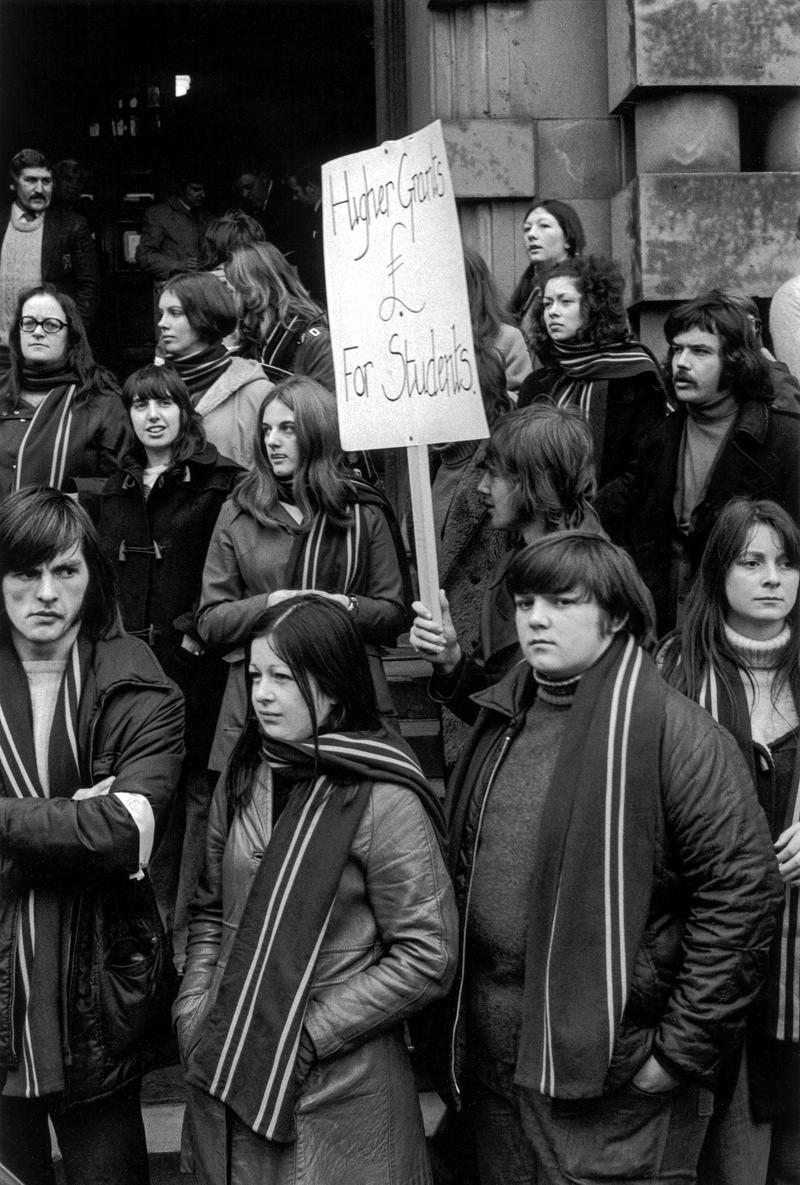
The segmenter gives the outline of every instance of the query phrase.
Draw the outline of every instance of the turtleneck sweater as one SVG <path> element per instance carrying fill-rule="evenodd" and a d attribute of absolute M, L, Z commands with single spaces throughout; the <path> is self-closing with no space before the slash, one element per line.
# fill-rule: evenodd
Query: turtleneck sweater
<path fill-rule="evenodd" d="M 516 1060 L 521 1020 L 529 907 L 541 816 L 579 679 L 548 681 L 537 678 L 537 695 L 494 778 L 486 800 L 471 889 L 466 970 L 468 1030 L 472 1050 L 471 1073 L 480 1081 L 493 1076 L 495 1062 L 512 1068 Z"/>
<path fill-rule="evenodd" d="M 716 459 L 734 425 L 738 410 L 738 405 L 733 397 L 726 393 L 719 399 L 706 405 L 689 405 L 681 451 L 678 480 L 675 493 L 674 509 L 678 525 L 685 528 L 690 524 L 692 514 L 704 496 Z"/>
<path fill-rule="evenodd" d="M 747 699 L 753 740 L 763 745 L 768 746 L 798 726 L 798 717 L 791 691 L 787 684 L 775 690 L 775 675 L 790 639 L 790 630 L 787 624 L 778 636 L 768 641 L 757 641 L 739 634 L 725 624 L 726 639 L 741 670 L 742 681 Z"/>

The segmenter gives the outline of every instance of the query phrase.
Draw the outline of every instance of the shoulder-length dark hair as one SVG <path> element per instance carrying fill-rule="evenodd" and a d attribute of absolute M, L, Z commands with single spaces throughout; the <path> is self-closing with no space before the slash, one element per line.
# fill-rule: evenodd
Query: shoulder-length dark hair
<path fill-rule="evenodd" d="M 122 391 L 122 400 L 129 414 L 134 401 L 168 398 L 179 407 L 180 417 L 179 433 L 171 448 L 171 462 L 179 465 L 205 449 L 206 437 L 201 418 L 193 408 L 187 385 L 173 368 L 150 364 L 132 373 L 125 382 Z M 146 450 L 132 430 L 133 441 L 129 454 L 140 464 L 146 464 Z"/>
<path fill-rule="evenodd" d="M 630 556 L 598 532 L 565 530 L 542 537 L 521 550 L 510 565 L 506 577 L 507 587 L 512 596 L 529 594 L 556 595 L 579 588 L 586 599 L 594 599 L 609 620 L 625 621 L 624 628 L 641 645 L 651 649 L 655 636 L 655 624 L 651 598 Z"/>
<path fill-rule="evenodd" d="M 559 277 L 571 278 L 581 296 L 581 309 L 586 322 L 572 341 L 576 344 L 608 345 L 629 340 L 631 335 L 623 297 L 625 281 L 615 261 L 600 256 L 592 255 L 584 258 L 568 259 L 551 267 L 543 278 L 542 290 L 534 297 L 532 329 L 536 352 L 543 361 L 551 361 L 556 355 L 544 321 L 544 301 L 547 283 Z"/>
<path fill-rule="evenodd" d="M 19 323 L 25 302 L 38 295 L 50 295 L 62 308 L 67 325 L 67 345 L 63 369 L 76 375 L 76 402 L 84 402 L 94 395 L 119 396 L 120 390 L 117 380 L 109 371 L 95 362 L 82 320 L 76 304 L 70 296 L 58 291 L 53 284 L 45 282 L 24 290 L 19 294 L 9 335 L 10 369 L 8 402 L 12 408 L 18 403 L 21 391 L 24 387 L 23 372 L 25 361 L 22 354 Z"/>
<path fill-rule="evenodd" d="M 475 347 L 487 349 L 493 347 L 504 323 L 513 324 L 513 319 L 506 310 L 495 280 L 483 256 L 469 246 L 463 250 L 467 291 L 473 337 Z"/>
<path fill-rule="evenodd" d="M 262 344 L 276 324 L 288 325 L 295 316 L 305 323 L 321 319 L 324 314 L 303 285 L 296 271 L 279 249 L 269 242 L 258 242 L 236 249 L 224 266 L 225 274 L 234 291 L 234 298 L 240 321 L 240 331 L 244 339 L 256 347 Z"/>
<path fill-rule="evenodd" d="M 591 431 L 577 408 L 540 404 L 509 412 L 495 423 L 486 451 L 484 466 L 501 474 L 511 483 L 513 509 L 519 530 L 536 520 L 543 521 L 545 531 L 555 531 L 564 526 L 580 527 L 589 513 L 596 489 L 593 441 Z"/>
<path fill-rule="evenodd" d="M 534 198 L 526 209 L 523 223 L 535 209 L 542 208 L 556 220 L 564 234 L 567 256 L 571 258 L 582 256 L 586 245 L 585 233 L 579 216 L 573 207 L 567 203 L 556 199 L 546 199 L 538 200 Z M 540 268 L 535 263 L 529 263 L 519 280 L 510 301 L 510 311 L 518 319 L 526 307 L 534 290 L 540 282 Z"/>
<path fill-rule="evenodd" d="M 172 293 L 180 304 L 189 323 L 204 343 L 213 344 L 232 333 L 237 324 L 237 313 L 231 296 L 219 279 L 208 272 L 178 273 L 164 282 L 160 293 Z"/>
<path fill-rule="evenodd" d="M 373 732 L 380 727 L 380 717 L 366 651 L 351 616 L 335 602 L 313 594 L 290 598 L 266 610 L 254 621 L 246 649 L 246 672 L 249 667 L 252 644 L 258 639 L 266 639 L 279 658 L 290 668 L 311 718 L 315 746 L 320 731 Z M 254 774 L 259 762 L 261 733 L 250 703 L 251 680 L 247 677 L 248 711 L 245 726 L 232 753 L 226 775 L 226 790 L 230 807 L 246 800 L 252 788 Z M 317 721 L 314 700 L 315 687 L 333 701 L 330 717 L 324 722 Z"/>
<path fill-rule="evenodd" d="M 252 243 L 265 241 L 265 232 L 260 223 L 241 209 L 236 208 L 227 210 L 224 215 L 213 220 L 206 226 L 201 247 L 200 265 L 202 269 L 211 270 L 224 264 L 238 247 Z"/>
<path fill-rule="evenodd" d="M 770 402 L 775 396 L 768 362 L 761 350 L 751 322 L 740 301 L 728 297 L 718 290 L 713 290 L 675 308 L 668 314 L 664 326 L 664 333 L 669 346 L 667 373 L 670 392 L 674 397 L 671 365 L 674 339 L 679 335 L 695 329 L 719 336 L 721 347 L 722 372 L 720 379 L 720 391 L 728 390 L 739 403 L 747 398 Z"/>
<path fill-rule="evenodd" d="M 7 495 L 0 503 L 0 582 L 8 574 L 28 571 L 44 563 L 49 563 L 60 554 L 79 546 L 88 569 L 89 583 L 81 617 L 81 632 L 93 640 L 122 632 L 112 567 L 104 555 L 94 526 L 83 508 L 65 493 L 50 487 L 32 486 Z M 0 630 L 7 638 L 9 629 L 4 599 L 0 597 Z"/>
<path fill-rule="evenodd" d="M 705 674 L 712 667 L 732 699 L 733 692 L 723 659 L 737 667 L 741 665 L 726 635 L 725 624 L 728 607 L 725 585 L 730 567 L 745 548 L 752 532 L 762 523 L 776 533 L 791 565 L 800 569 L 800 530 L 786 510 L 773 501 L 736 498 L 728 502 L 719 515 L 709 536 L 698 570 L 684 606 L 683 622 L 664 651 L 663 674 L 666 680 L 692 699 L 698 699 Z M 788 684 L 796 700 L 800 704 L 800 604 L 797 598 L 787 617 L 791 630 L 790 640 L 777 669 L 773 687 L 774 696 Z"/>
<path fill-rule="evenodd" d="M 276 384 L 262 402 L 257 415 L 253 467 L 233 496 L 236 504 L 264 527 L 279 525 L 274 515 L 279 499 L 279 489 L 267 453 L 262 424 L 264 412 L 273 402 L 280 401 L 293 412 L 299 459 L 292 481 L 295 503 L 302 513 L 302 522 L 297 530 L 308 531 L 317 512 L 323 510 L 335 524 L 343 528 L 350 519 L 349 503 L 352 499 L 352 489 L 340 443 L 335 395 L 307 376 L 292 376 Z"/>

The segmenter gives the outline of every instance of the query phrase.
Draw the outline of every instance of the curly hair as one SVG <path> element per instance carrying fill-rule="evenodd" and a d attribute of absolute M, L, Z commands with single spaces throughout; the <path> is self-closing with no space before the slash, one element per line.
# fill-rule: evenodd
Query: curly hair
<path fill-rule="evenodd" d="M 673 309 L 668 315 L 664 325 L 664 333 L 669 346 L 667 373 L 670 395 L 675 395 L 672 385 L 672 365 L 673 343 L 677 336 L 695 330 L 717 335 L 720 339 L 722 368 L 720 379 L 720 392 L 728 390 L 738 403 L 748 398 L 770 403 L 775 396 L 768 361 L 759 347 L 752 323 L 740 300 L 715 289 Z"/>
<path fill-rule="evenodd" d="M 584 258 L 568 259 L 550 268 L 543 279 L 542 290 L 534 297 L 532 331 L 537 355 L 545 362 L 555 361 L 557 355 L 544 323 L 544 300 L 547 284 L 556 278 L 564 277 L 572 280 L 581 297 L 581 309 L 586 323 L 572 340 L 572 344 L 608 345 L 629 340 L 631 335 L 623 297 L 625 281 L 616 263 L 604 257 L 592 255 Z"/>
<path fill-rule="evenodd" d="M 77 405 L 96 395 L 120 397 L 120 387 L 114 375 L 95 361 L 77 305 L 71 297 L 57 290 L 53 284 L 45 282 L 22 291 L 17 300 L 9 336 L 10 367 L 8 393 L 5 402 L 11 409 L 17 407 L 24 384 L 23 373 L 25 362 L 22 354 L 19 323 L 24 305 L 32 298 L 39 295 L 50 295 L 61 307 L 67 324 L 67 343 L 63 369 L 74 373 L 77 379 L 75 401 Z"/>
<path fill-rule="evenodd" d="M 274 517 L 279 498 L 279 490 L 267 452 L 262 425 L 265 409 L 278 400 L 293 412 L 299 459 L 292 481 L 294 501 L 304 517 L 298 531 L 305 532 L 310 529 L 314 515 L 322 509 L 336 526 L 345 526 L 350 518 L 348 495 L 352 488 L 339 440 L 338 418 L 335 397 L 317 382 L 305 376 L 292 376 L 277 383 L 262 402 L 257 415 L 253 468 L 233 495 L 233 502 L 262 525 L 268 527 L 280 525 Z"/>
<path fill-rule="evenodd" d="M 129 414 L 134 401 L 168 398 L 178 407 L 180 414 L 179 433 L 171 449 L 171 462 L 178 465 L 204 450 L 206 443 L 206 436 L 201 418 L 194 409 L 186 384 L 173 368 L 150 364 L 132 373 L 125 382 L 122 389 L 122 401 Z M 139 463 L 145 462 L 146 454 L 143 444 L 136 437 L 129 453 Z"/>
<path fill-rule="evenodd" d="M 237 248 L 224 266 L 226 277 L 233 288 L 234 300 L 239 317 L 241 335 L 246 342 L 258 349 L 276 324 L 288 324 L 295 315 L 306 321 L 323 318 L 323 311 L 314 301 L 300 280 L 295 270 L 279 249 L 269 242 L 260 242 Z"/>

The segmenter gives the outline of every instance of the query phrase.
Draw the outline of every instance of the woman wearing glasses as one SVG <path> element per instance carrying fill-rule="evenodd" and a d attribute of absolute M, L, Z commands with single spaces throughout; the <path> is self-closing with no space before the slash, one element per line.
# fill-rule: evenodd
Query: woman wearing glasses
<path fill-rule="evenodd" d="M 47 282 L 20 293 L 9 338 L 10 362 L 9 386 L 0 404 L 0 495 L 31 485 L 47 485 L 61 489 L 69 478 L 105 478 L 117 470 L 131 442 L 130 429 L 117 382 L 109 372 L 95 363 L 76 304 Z"/>

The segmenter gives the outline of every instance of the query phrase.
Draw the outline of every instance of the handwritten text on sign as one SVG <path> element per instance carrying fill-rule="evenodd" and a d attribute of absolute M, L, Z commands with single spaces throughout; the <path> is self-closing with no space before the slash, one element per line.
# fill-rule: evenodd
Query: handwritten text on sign
<path fill-rule="evenodd" d="M 323 214 L 326 279 L 342 442 L 346 449 L 368 449 L 479 438 L 488 435 L 478 384 L 464 276 L 461 237 L 441 127 L 438 122 L 406 138 L 323 165 Z"/>

